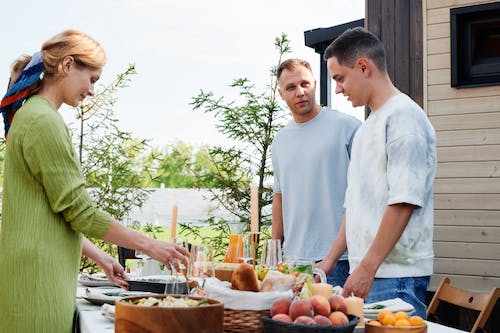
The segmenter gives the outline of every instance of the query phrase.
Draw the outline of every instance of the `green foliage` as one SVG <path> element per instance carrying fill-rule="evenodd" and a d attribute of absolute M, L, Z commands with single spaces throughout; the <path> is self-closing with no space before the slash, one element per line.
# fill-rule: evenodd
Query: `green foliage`
<path fill-rule="evenodd" d="M 209 175 L 214 172 L 214 166 L 210 163 L 208 150 L 208 146 L 202 146 L 197 149 L 180 141 L 165 148 L 164 152 L 157 152 L 158 158 L 160 162 L 156 175 L 151 185 L 154 187 L 160 187 L 161 184 L 168 188 L 211 188 L 217 186 L 211 177 L 204 176 L 196 177 L 195 173 L 201 175 Z"/>
<path fill-rule="evenodd" d="M 79 135 L 75 136 L 78 140 L 82 171 L 86 178 L 86 184 L 97 206 L 113 215 L 118 220 L 122 220 L 135 207 L 141 207 L 149 196 L 151 190 L 143 188 L 144 179 L 151 179 L 156 171 L 157 157 L 152 153 L 147 156 L 146 152 L 149 148 L 148 140 L 138 140 L 133 138 L 131 133 L 122 131 L 118 127 L 118 121 L 114 115 L 113 107 L 116 101 L 116 94 L 119 89 L 126 87 L 130 80 L 130 76 L 136 74 L 135 67 L 131 64 L 126 71 L 118 75 L 114 81 L 76 108 L 80 122 Z M 100 240 L 91 240 L 101 249 L 113 255 L 117 256 L 117 250 L 115 246 Z M 80 269 L 92 272 L 97 269 L 96 264 L 87 258 L 82 256 Z"/>
<path fill-rule="evenodd" d="M 287 36 L 283 34 L 275 40 L 275 45 L 278 52 L 278 63 L 270 72 L 270 84 L 264 92 L 260 93 L 256 92 L 255 88 L 247 78 L 241 78 L 234 80 L 230 87 L 237 89 L 239 93 L 239 101 L 227 101 L 222 97 L 215 97 L 214 93 L 201 91 L 198 95 L 193 98 L 191 104 L 195 110 L 202 110 L 206 113 L 212 113 L 219 122 L 216 128 L 224 135 L 236 143 L 233 147 L 211 147 L 208 152 L 210 163 L 213 167 L 206 173 L 196 170 L 190 170 L 200 179 L 210 178 L 214 185 L 210 188 L 212 199 L 230 211 L 242 222 L 246 224 L 248 231 L 250 220 L 250 182 L 257 180 L 259 192 L 259 226 L 268 226 L 271 222 L 271 217 L 269 213 L 264 213 L 262 208 L 272 203 L 272 190 L 268 184 L 272 181 L 273 175 L 270 154 L 270 146 L 275 135 L 283 125 L 283 120 L 287 113 L 278 102 L 278 83 L 276 79 L 276 69 L 281 62 L 284 54 L 291 51 Z M 226 249 L 228 242 L 228 230 L 227 221 L 218 220 L 211 215 L 207 221 L 210 226 L 218 230 L 218 235 L 209 242 L 217 245 L 216 254 L 220 255 Z M 189 225 L 181 225 L 181 232 L 196 232 L 196 228 Z"/>
<path fill-rule="evenodd" d="M 147 234 L 150 237 L 154 239 L 159 239 L 159 234 L 164 233 L 164 228 L 160 226 L 155 225 L 151 223 L 148 223 L 144 225 L 141 225 L 139 221 L 135 221 L 128 227 L 130 228 L 137 231 Z"/>

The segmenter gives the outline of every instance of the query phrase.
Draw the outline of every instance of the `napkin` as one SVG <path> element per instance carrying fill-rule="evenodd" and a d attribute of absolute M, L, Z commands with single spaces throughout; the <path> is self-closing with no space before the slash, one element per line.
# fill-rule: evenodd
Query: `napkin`
<path fill-rule="evenodd" d="M 209 278 L 205 280 L 204 287 L 207 297 L 213 299 L 223 302 L 225 308 L 236 310 L 251 310 L 256 311 L 265 310 L 269 310 L 274 300 L 283 297 L 287 297 L 291 299 L 293 297 L 293 293 L 291 289 L 286 291 L 260 292 L 255 292 L 234 290 L 230 288 L 230 283 L 226 281 L 221 281 L 216 278 Z"/>
<path fill-rule="evenodd" d="M 405 312 L 410 312 L 416 309 L 410 304 L 399 298 L 393 298 L 395 299 L 390 299 L 372 303 L 366 304 L 364 306 L 364 310 L 365 314 L 373 313 L 377 313 L 383 310 L 388 310 L 394 312 L 402 311 Z M 371 309 L 376 306 L 379 305 L 385 306 L 381 309 L 377 308 L 378 309 Z"/>
<path fill-rule="evenodd" d="M 115 315 L 115 306 L 106 303 L 101 306 L 101 314 L 106 318 L 109 320 L 114 321 Z"/>

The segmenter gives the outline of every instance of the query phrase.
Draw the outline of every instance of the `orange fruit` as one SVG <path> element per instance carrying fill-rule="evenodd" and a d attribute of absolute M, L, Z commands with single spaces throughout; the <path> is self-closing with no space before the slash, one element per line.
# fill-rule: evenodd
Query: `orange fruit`
<path fill-rule="evenodd" d="M 408 314 L 406 312 L 400 311 L 395 314 L 396 320 L 403 319 L 409 320 L 408 319 Z"/>
<path fill-rule="evenodd" d="M 367 323 L 373 326 L 382 326 L 382 324 L 377 320 L 371 320 Z"/>
<path fill-rule="evenodd" d="M 419 316 L 413 316 L 409 318 L 409 323 L 410 321 L 411 326 L 419 326 L 424 325 L 424 320 Z"/>
<path fill-rule="evenodd" d="M 391 312 L 390 314 L 386 314 L 383 318 L 382 323 L 384 326 L 389 325 L 394 325 L 395 321 L 396 323 L 396 318 Z"/>
<path fill-rule="evenodd" d="M 399 319 L 395 321 L 394 326 L 399 327 L 407 326 L 411 326 L 411 325 L 408 319 Z"/>
<path fill-rule="evenodd" d="M 389 310 L 383 310 L 379 312 L 377 318 L 380 323 L 384 322 L 383 321 L 383 319 L 387 314 L 391 314 L 393 313 Z"/>

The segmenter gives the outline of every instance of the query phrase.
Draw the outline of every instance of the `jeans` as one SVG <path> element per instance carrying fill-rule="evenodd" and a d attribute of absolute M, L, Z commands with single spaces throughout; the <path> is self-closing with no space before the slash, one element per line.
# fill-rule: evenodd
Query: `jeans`
<path fill-rule="evenodd" d="M 426 320 L 426 309 L 425 301 L 428 283 L 429 285 L 430 276 L 425 276 L 423 277 L 389 278 L 375 278 L 374 282 L 368 295 L 365 300 L 365 303 L 372 303 L 388 299 L 399 298 L 412 305 L 415 307 L 415 312 L 411 315 L 417 315 Z"/>
<path fill-rule="evenodd" d="M 330 285 L 343 287 L 347 278 L 349 275 L 349 264 L 348 260 L 339 260 L 334 270 L 331 271 L 327 276 L 327 281 Z"/>

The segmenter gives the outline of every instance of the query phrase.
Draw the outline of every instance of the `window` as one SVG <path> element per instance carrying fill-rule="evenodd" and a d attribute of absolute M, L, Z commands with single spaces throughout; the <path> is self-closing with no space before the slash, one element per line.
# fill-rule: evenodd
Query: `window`
<path fill-rule="evenodd" d="M 451 86 L 459 88 L 492 85 L 500 85 L 500 2 L 488 4 L 456 8 L 450 9 L 451 29 Z"/>

